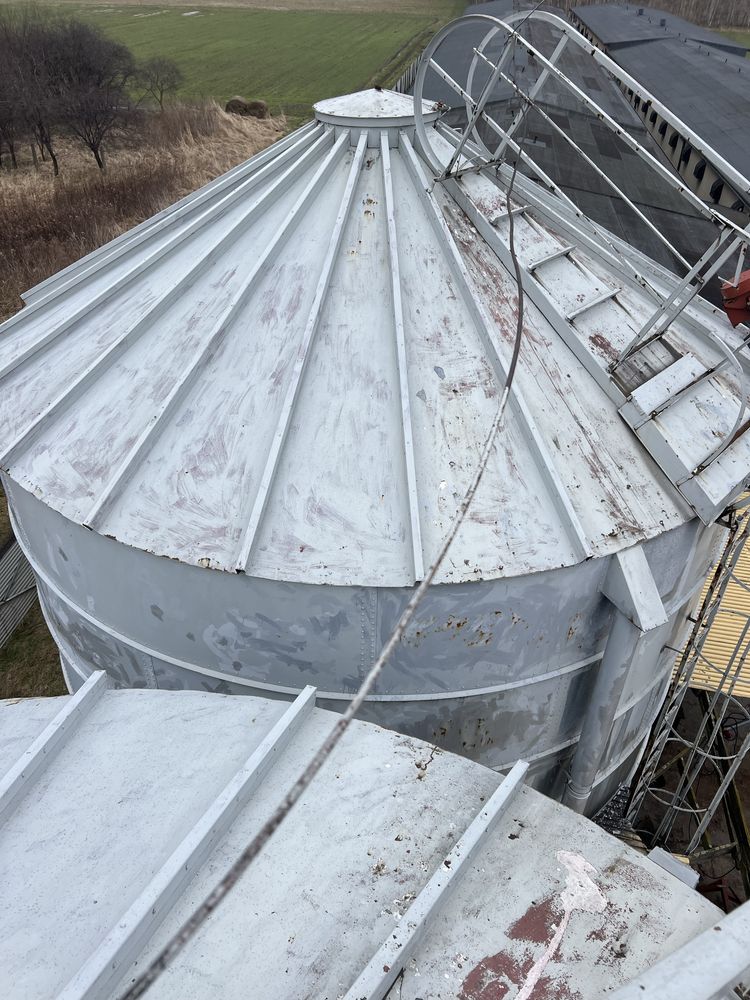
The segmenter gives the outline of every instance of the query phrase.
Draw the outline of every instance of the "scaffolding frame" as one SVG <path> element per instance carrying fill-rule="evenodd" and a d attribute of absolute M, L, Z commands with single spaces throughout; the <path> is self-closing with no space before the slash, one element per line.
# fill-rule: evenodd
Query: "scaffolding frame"
<path fill-rule="evenodd" d="M 694 862 L 731 851 L 742 876 L 746 892 L 750 895 L 750 838 L 735 780 L 740 767 L 750 754 L 750 712 L 734 693 L 750 654 L 750 612 L 727 606 L 724 598 L 731 583 L 750 593 L 750 584 L 738 576 L 737 565 L 750 536 L 750 513 L 746 507 L 728 509 L 723 523 L 728 535 L 697 614 L 689 620 L 694 622 L 687 642 L 679 658 L 668 695 L 652 730 L 650 741 L 631 793 L 625 821 L 635 828 L 645 807 L 655 805 L 664 811 L 652 836 L 652 843 L 684 854 Z M 702 674 L 701 687 L 711 687 L 709 692 L 701 691 L 698 697 L 702 714 L 695 736 L 688 740 L 679 729 L 685 695 L 695 686 L 696 674 Z M 727 618 L 736 619 L 737 638 L 725 662 L 719 662 L 705 650 L 713 629 L 718 629 Z M 721 806 L 730 834 L 730 843 L 714 849 L 706 836 L 710 824 Z M 676 843 L 675 825 L 685 813 L 695 818 L 696 828 L 683 843 Z M 709 772 L 717 785 L 709 801 L 701 801 L 700 781 Z M 726 737 L 730 712 L 735 733 L 734 747 L 730 750 Z M 740 740 L 740 729 L 747 729 L 746 735 Z"/>

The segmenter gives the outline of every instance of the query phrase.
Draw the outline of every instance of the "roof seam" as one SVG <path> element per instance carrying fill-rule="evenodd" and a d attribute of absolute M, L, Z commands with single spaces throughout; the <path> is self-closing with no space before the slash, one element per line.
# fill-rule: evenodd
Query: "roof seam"
<path fill-rule="evenodd" d="M 175 234 L 162 246 L 143 257 L 131 268 L 44 335 L 40 340 L 30 345 L 17 357 L 6 363 L 0 370 L 0 379 L 65 333 L 76 323 L 86 317 L 93 310 L 125 287 L 152 265 L 157 263 L 183 241 L 216 217 L 217 205 L 205 210 L 194 220 Z M 56 295 L 51 295 L 14 315 L 0 329 L 0 334 L 5 333 L 16 322 L 24 322 L 55 300 Z M 251 176 L 221 200 L 226 204 L 231 202 L 243 194 L 246 186 L 254 186 L 265 177 L 259 173 Z M 279 164 L 272 161 L 264 170 L 272 173 Z M 125 245 L 121 251 L 126 254 L 130 246 Z M 291 150 L 284 153 L 285 157 L 290 155 Z M 111 263 L 110 257 L 102 263 Z M 302 140 L 306 145 L 309 140 Z"/>
<path fill-rule="evenodd" d="M 140 955 L 157 929 L 179 901 L 189 882 L 230 827 L 309 716 L 315 706 L 316 688 L 307 686 L 301 692 L 196 822 L 128 909 L 116 922 L 84 963 L 57 996 L 58 1000 L 93 1000 L 114 988 L 123 973 Z"/>
<path fill-rule="evenodd" d="M 490 336 L 491 324 L 476 296 L 471 294 L 473 283 L 451 233 L 436 201 L 408 138 L 403 134 L 401 139 L 405 152 L 405 160 L 408 165 L 418 191 L 427 207 L 433 226 L 437 228 L 448 251 L 449 260 L 465 303 L 474 322 L 498 383 L 504 383 L 505 366 Z M 592 554 L 583 528 L 575 512 L 523 398 L 520 389 L 516 383 L 511 394 L 511 405 L 536 462 L 537 467 L 548 489 L 563 527 L 578 559 L 586 559 Z"/>
<path fill-rule="evenodd" d="M 112 476 L 100 492 L 83 522 L 86 527 L 99 529 L 128 472 L 138 464 L 153 445 L 165 423 L 190 390 L 208 358 L 215 352 L 223 341 L 237 313 L 254 287 L 257 278 L 275 257 L 297 222 L 300 210 L 325 177 L 329 166 L 342 151 L 343 142 L 339 139 L 277 230 L 269 245 L 256 261 L 223 311 L 197 355 L 181 373 L 159 410 L 154 414 Z M 333 138 L 330 132 L 320 140 L 323 144 Z"/>
<path fill-rule="evenodd" d="M 71 403 L 78 399 L 93 381 L 104 373 L 141 335 L 149 330 L 158 316 L 181 296 L 187 284 L 193 282 L 200 273 L 213 263 L 215 256 L 241 235 L 242 228 L 252 219 L 265 213 L 271 204 L 270 196 L 287 188 L 306 167 L 308 159 L 314 156 L 325 143 L 327 136 L 323 134 L 263 193 L 261 197 L 252 202 L 245 213 L 202 254 L 162 296 L 152 303 L 140 319 L 101 354 L 34 419 L 26 427 L 4 453 L 0 461 L 6 467 L 16 460 L 20 451 L 31 444 Z M 243 191 L 244 183 L 225 197 L 224 202 L 233 202 Z M 286 161 L 286 156 L 271 165 L 275 168 Z M 217 205 L 209 211 L 216 212 Z"/>
<path fill-rule="evenodd" d="M 402 422 L 408 501 L 410 516 L 414 574 L 417 581 L 422 581 L 425 572 L 424 554 L 420 522 L 418 489 L 416 472 L 404 324 L 398 242 L 395 218 L 395 206 L 388 134 L 381 132 L 381 160 L 385 197 L 387 238 L 390 260 L 390 271 L 392 291 L 392 301 Z"/>
<path fill-rule="evenodd" d="M 22 294 L 23 299 L 36 307 L 65 291 L 115 259 L 120 252 L 138 245 L 158 227 L 170 225 L 198 207 L 205 201 L 209 201 L 226 188 L 255 175 L 270 162 L 295 148 L 318 127 L 315 121 L 279 140 L 229 171 L 152 216 L 48 278 Z M 31 303 L 32 295 L 36 301 Z"/>
<path fill-rule="evenodd" d="M 234 569 L 240 572 L 246 571 L 265 510 L 287 436 L 312 345 L 318 328 L 323 306 L 330 282 L 367 146 L 367 134 L 363 131 L 359 138 L 319 279 L 313 301 L 281 409 L 281 413 L 266 461 L 249 519 L 241 535 Z M 339 154 L 350 145 L 350 131 L 342 131 L 335 148 Z M 331 158 L 328 167 L 335 162 Z"/>

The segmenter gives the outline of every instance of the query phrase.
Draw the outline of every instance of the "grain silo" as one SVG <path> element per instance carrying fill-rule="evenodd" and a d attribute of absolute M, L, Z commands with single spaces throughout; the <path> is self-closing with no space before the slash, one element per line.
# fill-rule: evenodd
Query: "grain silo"
<path fill-rule="evenodd" d="M 253 694 L 288 699 L 312 682 L 322 708 L 338 709 L 350 698 L 439 547 L 474 471 L 504 384 L 514 340 L 518 291 L 509 249 L 512 218 L 526 308 L 523 343 L 508 415 L 468 519 L 362 717 L 502 768 L 523 755 L 539 788 L 561 796 L 569 768 L 568 802 L 590 811 L 629 771 L 662 699 L 684 619 L 709 567 L 719 530 L 714 523 L 750 472 L 750 442 L 737 421 L 747 364 L 740 331 L 700 298 L 679 313 L 680 280 L 582 218 L 559 195 L 520 173 L 508 198 L 509 167 L 485 172 L 457 155 L 458 171 L 436 179 L 435 163 L 451 159 L 459 138 L 439 122 L 439 108 L 419 105 L 419 139 L 411 97 L 372 90 L 318 103 L 315 121 L 146 224 L 31 292 L 25 310 L 4 325 L 0 339 L 3 479 L 18 537 L 35 571 L 41 598 L 72 688 L 101 666 L 122 685 Z"/>

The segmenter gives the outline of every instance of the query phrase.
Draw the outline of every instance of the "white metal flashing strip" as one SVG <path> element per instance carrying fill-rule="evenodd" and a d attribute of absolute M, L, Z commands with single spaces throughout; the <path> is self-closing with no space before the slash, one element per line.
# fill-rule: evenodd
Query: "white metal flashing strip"
<path fill-rule="evenodd" d="M 505 366 L 499 355 L 491 333 L 492 323 L 479 302 L 473 283 L 447 224 L 436 201 L 429 182 L 407 136 L 402 133 L 401 140 L 404 158 L 418 193 L 426 208 L 431 222 L 444 246 L 449 263 L 466 305 L 475 324 L 490 363 L 501 387 L 505 379 Z M 510 405 L 520 425 L 567 535 L 578 558 L 586 560 L 591 554 L 585 533 L 531 414 L 527 407 L 516 382 L 510 397 Z M 480 215 L 494 241 L 504 246 L 490 222 Z M 460 206 L 469 215 L 467 207 L 459 201 Z M 468 217 L 479 228 L 475 218 Z M 480 229 L 483 236 L 488 236 Z"/>
<path fill-rule="evenodd" d="M 693 1000 L 717 1000 L 734 996 L 734 988 L 750 969 L 750 902 L 747 902 L 667 957 L 658 962 L 629 983 L 608 995 L 611 1000 L 684 1000 L 689 997 Z"/>
<path fill-rule="evenodd" d="M 318 282 L 315 295 L 300 344 L 298 348 L 275 432 L 248 522 L 241 536 L 235 568 L 238 572 L 246 572 L 253 546 L 268 500 L 280 458 L 287 436 L 310 352 L 317 330 L 348 217 L 367 146 L 367 131 L 363 129 L 360 135 Z M 336 143 L 349 146 L 350 133 L 344 130 Z"/>
<path fill-rule="evenodd" d="M 273 196 L 287 189 L 308 166 L 308 160 L 318 154 L 332 139 L 332 132 L 303 152 L 259 198 L 250 203 L 246 212 L 232 224 L 229 230 L 209 244 L 194 262 L 166 292 L 154 301 L 136 323 L 122 334 L 100 355 L 93 360 L 72 383 L 66 386 L 21 432 L 8 448 L 0 460 L 4 468 L 8 468 L 17 458 L 20 451 L 30 445 L 60 414 L 83 394 L 90 385 L 114 364 L 117 359 L 139 339 L 141 335 L 151 329 L 159 316 L 183 295 L 186 288 L 213 263 L 217 256 L 252 223 L 262 216 L 272 204 Z M 224 200 L 233 199 L 236 192 L 231 192 Z"/>
<path fill-rule="evenodd" d="M 142 950 L 179 898 L 185 887 L 239 814 L 278 758 L 314 708 L 316 695 L 315 687 L 306 687 L 279 720 L 182 841 L 162 867 L 67 985 L 58 995 L 57 1000 L 93 1000 L 107 995 Z"/>
<path fill-rule="evenodd" d="M 219 211 L 235 201 L 278 169 L 279 163 L 283 163 L 289 156 L 294 163 L 293 148 L 284 154 L 245 180 L 223 197 L 217 205 L 209 206 L 183 228 L 174 233 L 164 244 L 141 258 L 129 269 L 57 324 L 53 324 L 46 334 L 26 347 L 15 357 L 10 359 L 0 370 L 0 379 L 55 340 L 140 275 L 162 260 L 186 239 L 208 223 L 215 220 Z M 29 315 L 43 309 L 50 303 L 55 304 L 56 296 L 51 295 L 20 311 L 0 326 L 0 332 L 5 333 L 11 326 L 25 321 Z M 325 136 L 313 141 L 311 148 L 317 148 L 320 143 L 325 142 Z M 303 138 L 298 145 L 310 145 L 310 139 Z M 123 252 L 129 248 L 125 244 Z"/>
<path fill-rule="evenodd" d="M 460 877 L 466 873 L 522 785 L 529 766 L 525 761 L 518 761 L 416 898 L 391 935 L 378 950 L 345 995 L 344 1000 L 383 1000 L 428 931 L 431 922 L 448 901 L 458 884 Z"/>
<path fill-rule="evenodd" d="M 75 695 L 67 697 L 63 707 L 5 775 L 0 780 L 0 824 L 4 821 L 37 775 L 47 767 L 90 710 L 98 701 L 108 685 L 107 675 L 101 670 L 93 673 Z"/>
<path fill-rule="evenodd" d="M 170 392 L 99 494 L 83 522 L 85 526 L 98 529 L 130 471 L 138 464 L 153 445 L 166 421 L 185 397 L 209 358 L 219 347 L 237 313 L 256 284 L 258 278 L 275 258 L 317 190 L 328 177 L 345 148 L 345 135 L 338 139 L 281 224 L 267 248 L 254 263 L 213 327 L 209 336 L 194 358 L 178 377 Z"/>
<path fill-rule="evenodd" d="M 419 499 L 417 486 L 407 360 L 402 301 L 398 243 L 395 219 L 395 207 L 388 133 L 381 133 L 381 163 L 383 176 L 392 290 L 392 303 L 395 329 L 406 473 L 411 529 L 414 575 L 416 581 L 422 581 L 425 573 L 423 548 L 419 512 Z"/>

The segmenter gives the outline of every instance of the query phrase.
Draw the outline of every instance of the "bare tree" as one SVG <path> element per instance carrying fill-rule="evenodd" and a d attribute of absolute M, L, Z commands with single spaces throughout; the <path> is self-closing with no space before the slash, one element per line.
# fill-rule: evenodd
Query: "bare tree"
<path fill-rule="evenodd" d="M 59 30 L 65 56 L 64 64 L 60 69 L 57 83 L 63 120 L 72 133 L 77 136 L 92 153 L 100 169 L 105 170 L 103 143 L 114 127 L 126 118 L 130 108 L 127 88 L 135 73 L 135 63 L 132 55 L 126 47 L 109 39 L 94 27 L 70 18 L 61 24 Z"/>
<path fill-rule="evenodd" d="M 146 62 L 139 67 L 139 76 L 146 94 L 150 95 L 158 104 L 162 111 L 167 94 L 173 93 L 182 85 L 183 77 L 181 70 L 173 61 L 163 57 L 156 57 Z"/>

